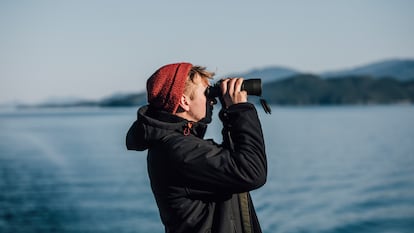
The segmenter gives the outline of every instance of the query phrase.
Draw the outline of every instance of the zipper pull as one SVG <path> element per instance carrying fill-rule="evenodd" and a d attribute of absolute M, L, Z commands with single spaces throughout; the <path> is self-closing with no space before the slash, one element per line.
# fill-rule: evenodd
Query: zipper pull
<path fill-rule="evenodd" d="M 186 128 L 185 126 L 183 134 L 186 136 L 190 135 L 192 126 L 193 126 L 193 123 L 192 122 L 188 122 Z"/>

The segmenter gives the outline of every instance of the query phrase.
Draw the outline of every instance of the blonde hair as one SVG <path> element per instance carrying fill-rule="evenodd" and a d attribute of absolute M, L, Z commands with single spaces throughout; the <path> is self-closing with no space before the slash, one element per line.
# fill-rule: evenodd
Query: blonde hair
<path fill-rule="evenodd" d="M 197 76 L 201 78 L 201 82 L 203 82 L 208 85 L 209 84 L 209 80 L 212 79 L 215 74 L 216 73 L 208 71 L 207 72 L 206 67 L 198 66 L 193 66 L 190 71 L 187 79 L 185 84 L 184 93 L 189 95 L 190 99 L 193 99 L 194 93 L 195 85 L 199 83 Z"/>

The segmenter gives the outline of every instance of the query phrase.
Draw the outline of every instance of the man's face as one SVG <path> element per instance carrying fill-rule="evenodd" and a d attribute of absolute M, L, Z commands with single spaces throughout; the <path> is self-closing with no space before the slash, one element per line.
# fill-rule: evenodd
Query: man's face
<path fill-rule="evenodd" d="M 195 84 L 193 87 L 193 91 L 192 98 L 188 98 L 189 105 L 190 107 L 188 113 L 190 119 L 187 120 L 189 120 L 197 122 L 206 117 L 207 96 L 206 98 L 205 94 L 206 89 L 209 85 L 208 82 L 204 81 L 201 77 L 196 77 L 195 80 Z"/>
<path fill-rule="evenodd" d="M 187 93 L 186 95 L 189 107 L 185 118 L 190 121 L 194 121 L 196 122 L 201 121 L 205 123 L 210 123 L 213 111 L 213 105 L 218 102 L 214 99 L 208 99 L 205 94 L 208 87 L 210 85 L 208 79 L 202 79 L 197 73 L 194 78 L 194 82 L 191 88 L 191 93 Z"/>

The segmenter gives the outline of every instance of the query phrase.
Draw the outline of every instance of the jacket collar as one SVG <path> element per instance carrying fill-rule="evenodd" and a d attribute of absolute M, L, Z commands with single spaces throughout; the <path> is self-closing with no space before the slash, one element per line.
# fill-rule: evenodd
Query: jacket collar
<path fill-rule="evenodd" d="M 158 128 L 159 127 L 176 131 L 178 131 L 186 135 L 192 134 L 200 138 L 203 138 L 206 132 L 207 128 L 207 124 L 202 122 L 192 122 L 178 116 L 162 110 L 155 109 L 149 106 L 143 106 L 139 111 L 139 115 L 140 115 L 147 119 L 148 123 L 152 125 L 156 124 Z"/>

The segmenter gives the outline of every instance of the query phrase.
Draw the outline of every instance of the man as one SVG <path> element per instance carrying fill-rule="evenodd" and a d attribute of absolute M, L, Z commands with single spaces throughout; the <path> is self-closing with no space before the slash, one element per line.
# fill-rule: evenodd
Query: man
<path fill-rule="evenodd" d="M 260 122 L 254 105 L 247 102 L 247 92 L 241 90 L 242 78 L 223 79 L 220 85 L 222 92 L 221 100 L 222 108 L 219 115 L 223 125 L 223 144 L 217 144 L 212 140 L 203 140 L 207 125 L 211 121 L 212 109 L 217 100 L 207 97 L 209 81 L 215 74 L 202 67 L 187 63 L 167 64 L 159 69 L 147 80 L 147 94 L 149 105 L 139 108 L 137 119 L 127 133 L 126 143 L 129 150 L 148 150 L 147 164 L 151 186 L 166 232 L 186 232 L 190 233 L 205 232 L 229 233 L 234 232 L 261 232 L 260 227 L 249 192 L 262 186 L 266 182 L 267 166 L 264 141 Z"/>

